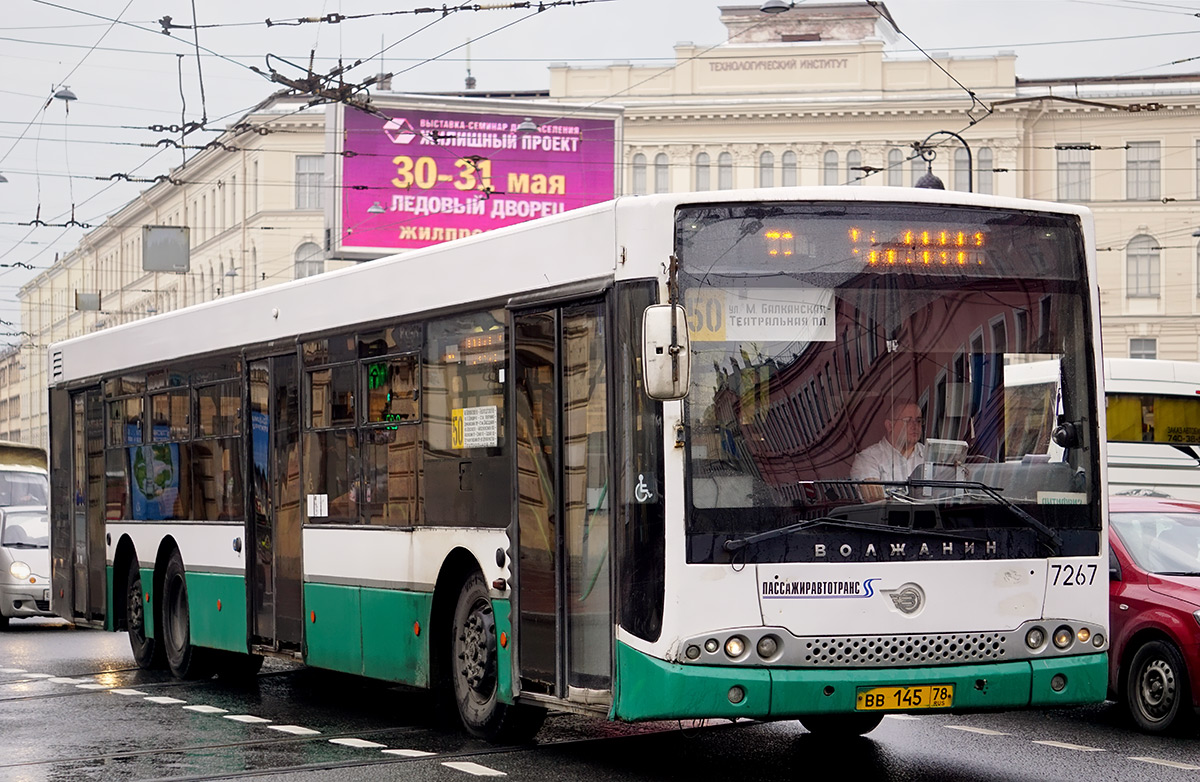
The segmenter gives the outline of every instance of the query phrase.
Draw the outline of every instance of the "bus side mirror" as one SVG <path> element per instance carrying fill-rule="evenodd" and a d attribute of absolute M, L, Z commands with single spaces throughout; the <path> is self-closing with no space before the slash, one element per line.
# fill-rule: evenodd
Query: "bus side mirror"
<path fill-rule="evenodd" d="M 687 395 L 690 382 L 690 349 L 686 313 L 683 307 L 676 305 L 660 304 L 647 307 L 643 317 L 642 364 L 646 394 L 653 399 L 660 400 L 681 399 Z"/>

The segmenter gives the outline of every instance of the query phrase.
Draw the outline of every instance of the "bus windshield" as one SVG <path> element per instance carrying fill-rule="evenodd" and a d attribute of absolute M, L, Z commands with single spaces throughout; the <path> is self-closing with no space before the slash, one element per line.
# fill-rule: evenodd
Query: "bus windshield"
<path fill-rule="evenodd" d="M 871 561 L 1095 555 L 1099 550 L 1099 447 L 1087 439 L 1085 422 L 1096 421 L 1095 373 L 1085 257 L 1078 220 L 1070 216 L 956 206 L 837 202 L 710 205 L 680 208 L 675 216 L 679 285 L 688 314 L 693 369 L 684 422 L 689 481 L 688 561 Z M 1006 375 L 1030 363 L 1055 367 L 1059 375 L 1048 394 L 1006 384 Z M 1062 444 L 1047 442 L 1055 426 L 1062 430 Z"/>

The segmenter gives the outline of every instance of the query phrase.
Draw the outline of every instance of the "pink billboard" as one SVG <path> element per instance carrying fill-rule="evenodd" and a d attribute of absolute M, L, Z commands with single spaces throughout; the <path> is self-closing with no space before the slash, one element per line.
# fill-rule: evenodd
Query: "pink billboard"
<path fill-rule="evenodd" d="M 344 150 L 342 165 L 341 247 L 369 249 L 403 249 L 423 247 L 614 198 L 615 122 L 610 119 L 470 113 L 451 111 L 389 109 L 382 112 L 388 119 L 347 108 L 344 117 Z M 538 128 L 529 132 L 517 132 L 518 125 L 529 118 Z"/>

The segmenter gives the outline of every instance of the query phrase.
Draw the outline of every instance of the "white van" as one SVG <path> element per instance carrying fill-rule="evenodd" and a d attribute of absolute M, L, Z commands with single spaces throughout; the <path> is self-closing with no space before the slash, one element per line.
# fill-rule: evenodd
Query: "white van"
<path fill-rule="evenodd" d="M 54 616 L 50 609 L 50 574 L 49 523 L 47 508 L 48 480 L 46 453 L 43 449 L 20 443 L 0 441 L 0 629 L 6 628 L 11 618 Z"/>

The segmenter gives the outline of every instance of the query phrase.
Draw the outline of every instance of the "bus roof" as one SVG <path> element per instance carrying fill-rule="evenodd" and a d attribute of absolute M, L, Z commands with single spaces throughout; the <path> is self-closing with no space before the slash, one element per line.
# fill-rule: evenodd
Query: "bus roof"
<path fill-rule="evenodd" d="M 956 192 L 909 188 L 840 186 L 754 189 L 623 197 L 559 214 L 285 283 L 195 305 L 63 341 L 49 347 L 49 385 L 75 381 L 126 368 L 156 364 L 242 346 L 282 347 L 300 338 L 342 328 L 453 308 L 471 302 L 495 302 L 501 306 L 513 298 L 571 285 L 601 290 L 619 279 L 660 278 L 673 249 L 674 213 L 679 206 L 768 201 L 823 202 L 884 202 L 1031 210 L 1079 216 L 1088 239 L 1093 231 L 1090 210 L 1082 206 Z"/>

